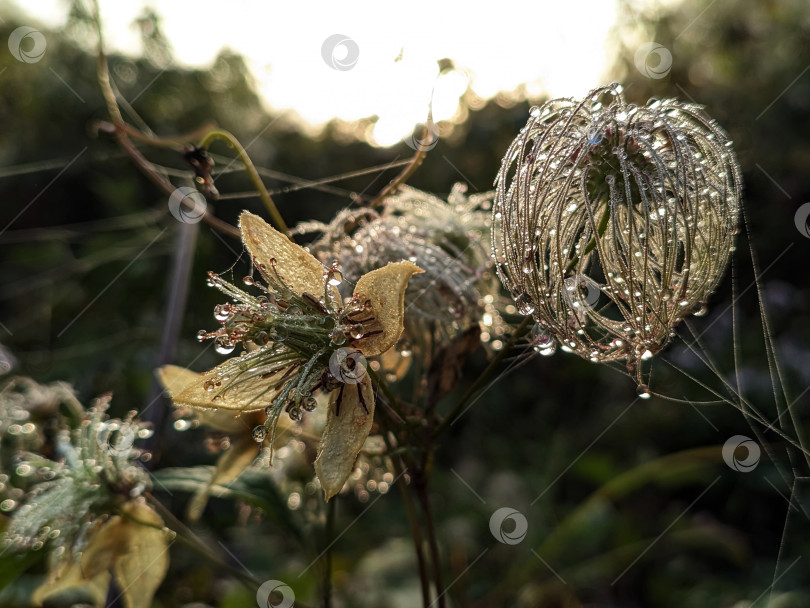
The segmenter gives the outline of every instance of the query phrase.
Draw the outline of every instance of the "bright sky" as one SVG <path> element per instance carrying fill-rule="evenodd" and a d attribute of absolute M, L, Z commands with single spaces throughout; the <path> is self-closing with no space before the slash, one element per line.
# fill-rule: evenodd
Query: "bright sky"
<path fill-rule="evenodd" d="M 434 120 L 451 120 L 458 108 L 458 99 L 468 84 L 484 100 L 524 84 L 530 95 L 579 96 L 603 82 L 607 55 L 604 44 L 615 19 L 615 0 L 501 0 L 483 3 L 419 0 L 397 3 L 362 1 L 351 2 L 243 0 L 156 0 L 147 4 L 163 17 L 163 27 L 181 64 L 200 67 L 210 63 L 222 47 L 228 47 L 246 56 L 269 108 L 277 110 L 292 109 L 311 125 L 320 125 L 335 117 L 349 121 L 376 115 L 380 118 L 371 135 L 374 144 L 392 145 L 411 133 L 416 123 L 424 122 L 432 91 Z M 147 3 L 100 0 L 108 46 L 135 54 L 140 53 L 139 32 L 131 25 Z M 21 3 L 26 13 L 55 28 L 65 21 L 65 0 L 39 0 Z M 357 50 L 356 62 L 351 69 L 335 69 L 322 57 L 323 42 L 337 33 L 350 40 L 325 54 L 330 61 L 351 63 Z M 450 57 L 459 69 L 437 80 L 437 60 Z"/>

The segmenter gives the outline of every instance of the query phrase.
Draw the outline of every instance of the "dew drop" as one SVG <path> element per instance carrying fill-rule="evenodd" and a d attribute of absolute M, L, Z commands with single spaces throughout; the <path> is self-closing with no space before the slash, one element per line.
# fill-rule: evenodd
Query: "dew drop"
<path fill-rule="evenodd" d="M 288 414 L 291 420 L 295 422 L 300 422 L 303 418 L 303 411 L 299 406 L 295 406 L 289 409 Z"/>
<path fill-rule="evenodd" d="M 346 337 L 342 327 L 337 325 L 330 333 L 330 339 L 333 344 L 338 345 L 343 345 L 346 341 Z"/>
<path fill-rule="evenodd" d="M 252 276 L 246 276 L 242 278 L 244 285 L 251 286 L 255 284 L 255 282 Z"/>
<path fill-rule="evenodd" d="M 214 318 L 218 321 L 222 322 L 228 320 L 230 317 L 230 309 L 228 305 L 217 305 L 214 309 Z"/>
<path fill-rule="evenodd" d="M 515 305 L 518 312 L 523 315 L 528 315 L 532 314 L 535 310 L 535 305 L 528 294 L 524 292 L 518 295 L 515 300 Z"/>
<path fill-rule="evenodd" d="M 651 395 L 651 392 L 648 386 L 644 384 L 639 384 L 637 387 L 636 392 L 639 398 L 644 399 L 650 399 Z"/>
<path fill-rule="evenodd" d="M 356 340 L 362 338 L 364 335 L 364 328 L 362 324 L 356 324 L 349 329 L 349 333 L 352 338 Z"/>
<path fill-rule="evenodd" d="M 197 340 L 200 342 L 204 341 L 207 337 L 209 333 L 205 330 L 199 330 L 196 335 Z"/>
<path fill-rule="evenodd" d="M 235 343 L 224 340 L 218 340 L 215 345 L 215 349 L 217 353 L 225 355 L 232 353 L 235 348 Z"/>
<path fill-rule="evenodd" d="M 317 402 L 315 398 L 310 396 L 302 400 L 301 404 L 304 410 L 310 412 L 314 410 L 317 406 Z"/>
<path fill-rule="evenodd" d="M 693 313 L 693 316 L 697 317 L 701 317 L 705 316 L 708 312 L 709 308 L 707 303 L 703 302 L 700 308 L 700 309 Z"/>
<path fill-rule="evenodd" d="M 253 440 L 259 443 L 264 441 L 267 435 L 267 429 L 263 426 L 260 425 L 253 428 L 252 434 Z"/>
<path fill-rule="evenodd" d="M 16 502 L 15 501 L 10 499 L 7 499 L 1 502 L 0 503 L 0 509 L 1 511 L 5 511 L 7 512 L 12 510 L 16 506 Z"/>
<path fill-rule="evenodd" d="M 332 286 L 336 286 L 340 285 L 343 281 L 343 275 L 341 271 L 336 268 L 332 268 L 326 273 L 325 277 L 327 284 Z"/>
<path fill-rule="evenodd" d="M 673 296 L 673 292 L 671 289 L 667 288 L 663 288 L 661 291 L 661 295 L 660 296 L 662 301 L 667 301 L 671 300 Z"/>

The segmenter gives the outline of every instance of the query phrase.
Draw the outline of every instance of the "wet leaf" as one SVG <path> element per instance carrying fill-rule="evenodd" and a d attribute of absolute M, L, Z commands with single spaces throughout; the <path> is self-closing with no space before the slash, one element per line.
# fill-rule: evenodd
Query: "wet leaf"
<path fill-rule="evenodd" d="M 321 483 L 327 501 L 339 492 L 354 468 L 356 458 L 370 432 L 373 421 L 374 407 L 374 394 L 368 376 L 357 384 L 346 384 L 331 393 L 327 419 L 315 465 L 316 474 Z M 339 401 L 339 414 L 336 414 L 336 406 Z M 366 406 L 368 413 L 362 404 Z"/>
<path fill-rule="evenodd" d="M 393 346 L 400 337 L 404 328 L 404 299 L 406 288 L 412 275 L 425 272 L 412 262 L 403 261 L 389 264 L 366 274 L 358 280 L 354 293 L 363 301 L 370 300 L 375 317 L 382 327 L 382 333 L 357 340 L 356 344 L 366 357 L 373 357 L 381 354 Z"/>

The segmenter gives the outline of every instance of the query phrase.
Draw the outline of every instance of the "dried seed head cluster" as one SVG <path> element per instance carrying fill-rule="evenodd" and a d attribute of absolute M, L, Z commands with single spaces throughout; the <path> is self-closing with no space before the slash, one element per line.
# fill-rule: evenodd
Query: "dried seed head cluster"
<path fill-rule="evenodd" d="M 14 501 L 11 521 L 2 538 L 3 546 L 18 550 L 50 548 L 52 558 L 57 561 L 71 557 L 68 552 L 80 551 L 86 542 L 86 535 L 97 521 L 119 505 L 139 497 L 152 486 L 147 473 L 139 464 L 139 459 L 146 459 L 147 454 L 135 446 L 135 441 L 151 436 L 152 430 L 148 424 L 136 421 L 132 412 L 123 420 L 109 418 L 106 412 L 109 406 L 110 394 L 96 400 L 91 408 L 85 412 L 77 428 L 73 430 L 62 428 L 56 431 L 53 450 L 58 459 L 52 460 L 31 452 L 19 452 L 13 470 L 0 475 L 3 484 L 26 488 L 26 493 Z"/>
<path fill-rule="evenodd" d="M 451 337 L 473 325 L 482 324 L 482 341 L 495 340 L 508 329 L 500 320 L 497 298 L 484 295 L 499 292 L 489 256 L 489 220 L 494 192 L 468 195 L 464 184 L 455 184 L 446 201 L 425 192 L 403 185 L 397 193 L 385 199 L 380 212 L 368 209 L 343 211 L 329 224 L 310 222 L 299 225 L 297 231 L 301 233 L 322 233 L 310 246 L 310 250 L 323 261 L 338 259 L 347 277 L 357 280 L 365 272 L 391 261 L 406 259 L 419 265 L 426 272 L 413 278 L 405 300 L 407 315 L 405 332 L 413 341 L 429 322 L 437 329 L 440 336 Z M 409 353 L 409 346 L 404 345 L 402 350 Z"/>
<path fill-rule="evenodd" d="M 496 181 L 497 191 L 493 214 L 493 252 L 499 276 L 512 295 L 519 313 L 535 317 L 534 341 L 548 354 L 558 345 L 594 362 L 626 361 L 629 369 L 638 369 L 637 362 L 661 351 L 674 333 L 674 328 L 687 314 L 702 314 L 708 297 L 721 280 L 735 245 L 742 175 L 726 133 L 704 113 L 701 106 L 670 100 L 652 101 L 644 108 L 624 102 L 619 84 L 593 90 L 584 100 L 556 99 L 531 110 L 529 121 L 508 149 Z"/>

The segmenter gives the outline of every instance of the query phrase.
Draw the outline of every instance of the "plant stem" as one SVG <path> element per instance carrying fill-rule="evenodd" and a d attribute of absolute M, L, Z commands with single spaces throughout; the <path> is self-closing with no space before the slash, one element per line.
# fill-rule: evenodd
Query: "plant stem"
<path fill-rule="evenodd" d="M 434 581 L 437 596 L 435 604 L 440 608 L 445 608 L 445 592 L 442 581 L 441 564 L 437 540 L 435 533 L 435 527 L 432 515 L 427 487 L 427 479 L 420 475 L 415 481 L 416 493 L 419 498 L 423 513 L 433 567 Z"/>
<path fill-rule="evenodd" d="M 434 437 L 438 436 L 459 414 L 473 397 L 482 385 L 488 381 L 497 369 L 499 365 L 517 341 L 526 331 L 533 318 L 527 315 L 515 329 L 509 339 L 505 344 L 501 351 L 494 357 L 484 371 L 467 390 L 456 405 L 451 411 L 435 428 L 432 435 Z"/>
<path fill-rule="evenodd" d="M 271 197 L 246 151 L 232 134 L 222 129 L 215 129 L 208 132 L 200 141 L 199 146 L 201 148 L 207 149 L 213 141 L 218 139 L 224 141 L 235 151 L 246 170 L 250 180 L 258 192 L 270 216 L 271 220 L 279 230 L 290 238 L 290 231 L 283 219 Z"/>
<path fill-rule="evenodd" d="M 429 148 L 421 145 L 417 145 L 417 149 L 411 161 L 399 175 L 395 178 L 370 202 L 369 207 L 374 208 L 380 206 L 385 197 L 395 192 L 399 187 L 403 183 L 416 171 L 423 161 L 427 154 Z M 425 125 L 423 133 L 423 140 L 427 139 L 430 135 L 428 125 L 432 123 L 432 116 L 429 116 L 429 121 Z"/>
<path fill-rule="evenodd" d="M 325 530 L 325 541 L 327 545 L 325 556 L 325 562 L 323 576 L 323 608 L 331 608 L 331 587 L 332 565 L 332 540 L 334 536 L 334 528 L 336 511 L 337 497 L 334 497 L 327 505 L 327 516 Z"/>
<path fill-rule="evenodd" d="M 429 581 L 423 548 L 423 540 L 413 501 L 404 474 L 405 470 L 396 456 L 390 456 L 402 498 L 410 528 L 417 560 L 423 604 L 423 608 L 430 608 L 430 592 Z M 389 455 L 394 451 L 385 428 L 381 434 L 385 442 Z"/>

